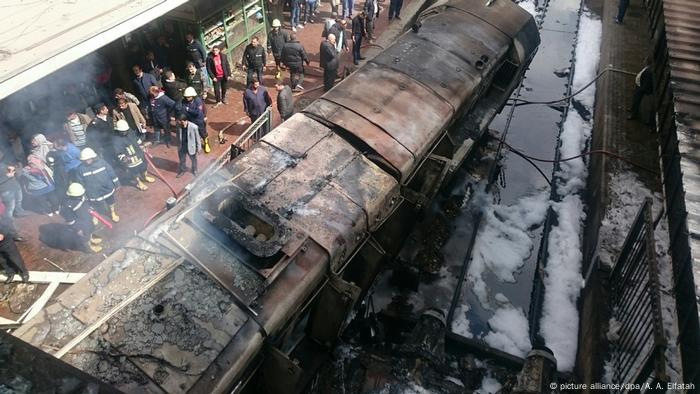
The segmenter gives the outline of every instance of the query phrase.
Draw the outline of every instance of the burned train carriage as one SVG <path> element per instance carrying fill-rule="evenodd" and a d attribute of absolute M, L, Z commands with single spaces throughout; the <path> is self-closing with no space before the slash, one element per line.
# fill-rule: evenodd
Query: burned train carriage
<path fill-rule="evenodd" d="M 354 306 L 372 283 L 381 265 L 397 252 L 421 207 L 426 205 L 515 89 L 540 42 L 533 17 L 510 1 L 452 0 L 435 3 L 423 13 L 409 32 L 321 98 L 268 134 L 247 152 L 214 172 L 165 216 L 87 275 L 15 335 L 126 392 L 229 392 L 233 390 L 284 392 L 302 391 L 337 338 Z"/>

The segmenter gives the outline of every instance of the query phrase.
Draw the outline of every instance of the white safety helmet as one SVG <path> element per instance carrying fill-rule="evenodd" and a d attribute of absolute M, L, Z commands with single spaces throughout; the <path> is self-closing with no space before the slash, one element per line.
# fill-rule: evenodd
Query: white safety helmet
<path fill-rule="evenodd" d="M 279 19 L 274 19 L 272 22 L 272 27 L 281 27 L 281 21 L 280 23 Z"/>
<path fill-rule="evenodd" d="M 71 183 L 67 190 L 66 195 L 72 197 L 79 197 L 84 195 L 85 194 L 85 190 L 83 186 L 79 183 Z"/>
<path fill-rule="evenodd" d="M 122 119 L 123 120 L 119 120 L 116 122 L 116 126 L 115 128 L 116 130 L 121 132 L 128 131 L 130 127 L 129 126 L 127 121 Z"/>
<path fill-rule="evenodd" d="M 184 91 L 183 96 L 186 97 L 196 97 L 197 95 L 196 90 L 192 87 L 187 87 Z"/>
<path fill-rule="evenodd" d="M 88 147 L 83 149 L 80 154 L 80 160 L 83 161 L 96 158 L 98 156 L 97 155 L 93 149 Z"/>

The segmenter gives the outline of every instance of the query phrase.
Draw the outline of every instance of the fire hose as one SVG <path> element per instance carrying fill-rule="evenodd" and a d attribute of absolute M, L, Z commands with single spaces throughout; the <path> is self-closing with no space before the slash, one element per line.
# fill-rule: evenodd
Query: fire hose
<path fill-rule="evenodd" d="M 153 157 L 150 154 L 145 148 L 144 150 L 144 156 L 148 164 L 154 172 L 158 178 L 162 180 L 168 187 L 176 199 L 178 198 L 178 192 L 176 192 L 174 188 L 167 180 L 153 163 L 152 160 Z"/>
<path fill-rule="evenodd" d="M 144 148 L 144 157 L 156 176 L 165 183 L 172 193 L 175 199 L 178 199 L 179 195 L 171 184 L 167 180 L 155 165 L 152 161 L 152 155 Z M 152 214 L 144 223 L 144 227 L 151 223 L 152 220 L 168 208 L 164 207 Z"/>

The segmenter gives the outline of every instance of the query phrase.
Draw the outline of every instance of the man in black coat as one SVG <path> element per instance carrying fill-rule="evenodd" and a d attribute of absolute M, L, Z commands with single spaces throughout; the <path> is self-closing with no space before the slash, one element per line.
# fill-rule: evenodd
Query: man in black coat
<path fill-rule="evenodd" d="M 293 89 L 303 90 L 304 89 L 302 85 L 304 76 L 304 68 L 303 63 L 309 64 L 310 62 L 303 46 L 297 39 L 296 33 L 291 33 L 290 37 L 290 41 L 285 44 L 282 51 L 282 62 L 289 68 L 290 72 L 291 87 Z"/>
<path fill-rule="evenodd" d="M 337 74 L 337 71 L 339 66 L 338 53 L 336 49 L 336 38 L 334 34 L 330 33 L 320 46 L 320 65 L 324 70 L 324 91 L 330 90 L 334 85 Z"/>
<path fill-rule="evenodd" d="M 211 86 L 208 85 L 208 78 L 206 66 L 206 61 L 207 54 L 205 50 L 203 45 L 198 41 L 194 39 L 193 33 L 188 33 L 185 35 L 186 45 L 186 50 L 188 58 L 191 62 L 195 64 L 202 74 L 204 78 L 205 83 L 207 84 L 207 88 Z"/>
<path fill-rule="evenodd" d="M 259 43 L 259 38 L 256 36 L 251 39 L 251 43 L 247 45 L 244 51 L 242 62 L 245 71 L 247 69 L 247 78 L 246 87 L 251 84 L 253 78 L 253 74 L 256 74 L 257 80 L 262 83 L 263 77 L 263 72 L 265 71 L 266 59 L 266 51 Z"/>
<path fill-rule="evenodd" d="M 289 40 L 289 34 L 285 31 L 281 30 L 281 23 L 278 19 L 274 19 L 272 23 L 273 29 L 268 33 L 267 40 L 267 48 L 269 52 L 273 55 L 276 65 L 277 69 L 277 78 L 279 78 L 280 69 L 281 61 L 281 56 L 282 50 L 284 46 Z"/>
<path fill-rule="evenodd" d="M 11 282 L 16 274 L 20 275 L 23 282 L 27 282 L 29 279 L 29 274 L 22 257 L 15 244 L 15 240 L 16 236 L 12 227 L 8 223 L 0 220 L 0 260 L 3 260 L 5 264 L 5 272 L 7 277 L 6 282 L 7 283 Z"/>
<path fill-rule="evenodd" d="M 185 82 L 181 80 L 176 78 L 175 74 L 170 70 L 168 70 L 163 73 L 164 77 L 163 84 L 163 89 L 166 95 L 174 101 L 177 102 L 181 102 L 183 97 L 183 92 L 187 86 Z"/>
<path fill-rule="evenodd" d="M 353 52 L 353 64 L 358 65 L 360 60 L 364 60 L 365 58 L 361 56 L 360 51 L 361 50 L 362 38 L 366 35 L 365 26 L 366 13 L 363 10 L 361 13 L 355 16 L 352 20 L 352 30 Z"/>
<path fill-rule="evenodd" d="M 109 110 L 104 103 L 97 103 L 93 109 L 96 115 L 95 117 L 88 126 L 86 133 L 86 145 L 94 150 L 99 156 L 107 158 L 112 163 L 114 163 L 113 158 L 112 140 L 113 130 L 113 121 L 109 114 Z"/>
<path fill-rule="evenodd" d="M 291 88 L 285 84 L 283 79 L 276 79 L 275 87 L 278 93 L 277 96 L 277 107 L 283 122 L 288 119 L 292 116 L 294 112 L 293 101 L 293 96 Z"/>

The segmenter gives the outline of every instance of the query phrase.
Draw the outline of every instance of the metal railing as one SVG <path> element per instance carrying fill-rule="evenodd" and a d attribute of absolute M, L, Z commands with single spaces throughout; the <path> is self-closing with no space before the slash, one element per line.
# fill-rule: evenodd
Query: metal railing
<path fill-rule="evenodd" d="M 671 79 L 671 62 L 666 34 L 664 8 L 664 0 L 644 0 L 648 15 L 651 40 L 650 56 L 654 75 L 654 87 L 656 122 L 658 129 L 658 138 L 664 190 L 665 209 L 668 217 L 670 244 L 669 246 L 674 274 L 674 289 L 679 330 L 678 343 L 680 349 L 700 349 L 700 320 L 698 316 L 698 303 L 696 295 L 696 285 L 693 273 L 693 257 L 691 253 L 692 238 L 688 226 L 688 213 L 686 207 L 686 193 L 684 189 L 684 171 L 681 167 L 681 155 L 679 147 L 676 113 L 673 87 Z M 681 351 L 683 382 L 692 382 L 700 386 L 700 354 L 696 351 Z"/>
<path fill-rule="evenodd" d="M 614 336 L 611 345 L 611 358 L 613 369 L 613 381 L 640 384 L 653 381 L 652 387 L 656 387 L 656 383 L 667 381 L 665 353 L 666 341 L 662 325 L 662 315 L 660 301 L 660 289 L 654 237 L 654 228 L 651 205 L 651 198 L 646 198 L 633 223 L 610 275 L 612 316 L 615 325 Z M 623 387 L 615 392 L 627 392 L 630 390 Z"/>
<path fill-rule="evenodd" d="M 265 112 L 256 119 L 231 145 L 229 159 L 232 160 L 234 159 L 244 152 L 250 149 L 255 143 L 261 139 L 270 131 L 271 127 L 272 116 L 271 107 L 268 107 Z"/>

